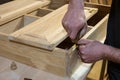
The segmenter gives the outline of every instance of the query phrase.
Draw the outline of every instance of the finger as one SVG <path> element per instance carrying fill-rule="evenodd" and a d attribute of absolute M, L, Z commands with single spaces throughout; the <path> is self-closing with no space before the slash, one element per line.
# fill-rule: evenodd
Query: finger
<path fill-rule="evenodd" d="M 81 49 L 83 49 L 87 46 L 83 45 L 80 45 L 79 48 Z"/>
<path fill-rule="evenodd" d="M 70 37 L 71 32 L 68 26 L 63 25 L 64 28 Z"/>
<path fill-rule="evenodd" d="M 81 52 L 79 50 L 78 55 L 78 57 L 81 58 Z"/>
<path fill-rule="evenodd" d="M 86 52 L 84 50 L 86 46 L 84 45 L 80 45 L 79 48 L 81 54 L 84 54 Z"/>
<path fill-rule="evenodd" d="M 78 44 L 81 45 L 86 45 L 92 42 L 92 40 L 84 39 L 82 39 L 78 41 Z"/>
<path fill-rule="evenodd" d="M 70 37 L 73 42 L 76 38 L 78 31 L 79 30 L 73 29 L 72 30 L 70 34 Z"/>
<path fill-rule="evenodd" d="M 68 22 L 64 20 L 66 19 L 64 18 L 63 17 L 62 24 L 64 28 L 70 37 L 71 32 L 70 27 L 69 29 Z"/>
<path fill-rule="evenodd" d="M 67 31 L 69 38 L 71 34 L 71 30 L 68 26 L 67 29 Z"/>

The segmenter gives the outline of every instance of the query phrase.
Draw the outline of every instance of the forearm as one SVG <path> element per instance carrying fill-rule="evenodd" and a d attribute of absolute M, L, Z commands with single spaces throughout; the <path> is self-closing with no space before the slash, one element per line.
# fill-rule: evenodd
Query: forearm
<path fill-rule="evenodd" d="M 69 14 L 73 13 L 75 14 L 71 16 L 77 16 L 79 20 L 81 17 L 81 19 L 86 20 L 84 10 L 84 0 L 70 0 L 68 9 L 68 13 L 71 13 Z"/>
<path fill-rule="evenodd" d="M 70 9 L 83 10 L 84 8 L 84 4 L 83 0 L 70 0 L 69 5 L 69 11 Z"/>
<path fill-rule="evenodd" d="M 80 39 L 82 35 L 83 36 L 85 33 L 87 29 L 87 25 L 84 11 L 84 4 L 83 0 L 70 0 L 69 4 L 68 9 L 62 21 L 63 26 L 67 32 L 69 37 L 70 37 L 72 41 L 77 42 L 75 41 L 77 38 L 79 33 L 80 35 Z M 81 34 L 80 32 L 81 30 Z"/>
<path fill-rule="evenodd" d="M 120 63 L 120 49 L 115 48 L 110 46 L 106 46 L 108 47 L 104 50 L 106 50 L 105 54 L 105 58 L 113 62 Z"/>

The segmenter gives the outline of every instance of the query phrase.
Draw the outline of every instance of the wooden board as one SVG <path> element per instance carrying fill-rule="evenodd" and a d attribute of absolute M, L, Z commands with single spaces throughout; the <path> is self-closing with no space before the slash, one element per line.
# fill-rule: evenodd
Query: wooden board
<path fill-rule="evenodd" d="M 68 37 L 68 36 L 61 23 L 62 20 L 64 15 L 67 10 L 67 6 L 69 5 L 66 5 L 49 14 L 40 19 L 29 25 L 25 27 L 10 35 L 9 39 L 15 41 L 30 45 L 37 47 L 46 49 L 51 50 L 52 50 L 67 37 Z M 87 20 L 94 15 L 97 11 L 97 9 L 93 8 L 85 8 L 85 13 Z"/>
<path fill-rule="evenodd" d="M 0 25 L 4 23 L 14 19 L 23 15 L 36 9 L 40 7 L 42 7 L 47 5 L 50 3 L 48 1 L 44 1 L 32 0 L 27 1 L 29 0 L 18 0 L 16 1 L 12 1 L 2 5 L 0 5 Z"/>

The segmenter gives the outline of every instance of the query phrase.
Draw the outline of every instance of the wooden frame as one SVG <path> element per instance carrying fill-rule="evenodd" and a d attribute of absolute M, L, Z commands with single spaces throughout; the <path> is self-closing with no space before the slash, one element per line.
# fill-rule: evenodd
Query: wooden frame
<path fill-rule="evenodd" d="M 31 0 L 27 1 L 29 0 L 14 0 L 16 1 L 12 1 L 5 4 L 2 4 L 0 7 L 0 25 L 12 20 L 21 16 L 32 11 L 37 9 L 38 8 L 43 7 L 49 4 L 51 2 L 47 1 L 43 1 Z"/>

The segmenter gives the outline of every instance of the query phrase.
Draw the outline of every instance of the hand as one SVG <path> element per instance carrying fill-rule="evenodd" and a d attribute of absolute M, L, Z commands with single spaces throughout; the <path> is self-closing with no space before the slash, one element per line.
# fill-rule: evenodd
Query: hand
<path fill-rule="evenodd" d="M 87 25 L 84 12 L 84 8 L 79 8 L 79 10 L 77 6 L 76 8 L 74 7 L 69 6 L 68 10 L 64 17 L 62 22 L 63 26 L 67 32 L 69 36 L 72 40 L 73 41 L 77 38 L 80 33 L 80 38 L 85 34 L 87 29 Z"/>
<path fill-rule="evenodd" d="M 87 63 L 91 63 L 95 62 L 104 58 L 105 56 L 106 45 L 103 44 L 97 41 L 89 40 L 85 40 L 83 39 L 79 41 L 78 44 L 80 44 L 79 49 L 79 55 L 81 58 L 83 62 Z"/>

